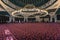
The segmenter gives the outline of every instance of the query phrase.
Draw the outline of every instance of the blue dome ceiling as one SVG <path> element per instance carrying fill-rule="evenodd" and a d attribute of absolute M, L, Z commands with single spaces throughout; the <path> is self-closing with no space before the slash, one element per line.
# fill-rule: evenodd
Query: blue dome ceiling
<path fill-rule="evenodd" d="M 51 0 L 9 0 L 9 1 L 18 6 L 23 7 L 28 4 L 32 4 L 36 6 L 37 7 L 41 6 Z"/>

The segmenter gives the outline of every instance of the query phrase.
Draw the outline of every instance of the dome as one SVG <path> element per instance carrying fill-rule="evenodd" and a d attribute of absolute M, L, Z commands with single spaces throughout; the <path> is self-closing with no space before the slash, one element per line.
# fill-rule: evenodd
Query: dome
<path fill-rule="evenodd" d="M 20 7 L 23 7 L 28 4 L 32 4 L 36 6 L 37 7 L 41 6 L 51 0 L 8 0 L 11 2 L 16 5 Z"/>

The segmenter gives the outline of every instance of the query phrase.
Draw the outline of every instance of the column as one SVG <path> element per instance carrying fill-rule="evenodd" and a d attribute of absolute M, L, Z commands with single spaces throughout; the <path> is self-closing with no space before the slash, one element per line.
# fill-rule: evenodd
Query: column
<path fill-rule="evenodd" d="M 13 16 L 12 18 L 13 22 L 15 22 L 15 18 Z"/>
<path fill-rule="evenodd" d="M 19 19 L 19 24 L 21 22 Z"/>
<path fill-rule="evenodd" d="M 24 22 L 28 22 L 28 16 L 26 15 L 24 15 Z"/>
<path fill-rule="evenodd" d="M 57 15 L 55 15 L 54 18 L 55 22 L 57 22 Z"/>
<path fill-rule="evenodd" d="M 39 16 L 35 16 L 37 22 L 40 22 L 40 17 Z"/>
<path fill-rule="evenodd" d="M 28 17 L 24 17 L 24 22 L 28 22 Z"/>
<path fill-rule="evenodd" d="M 8 23 L 10 23 L 12 21 L 12 17 L 9 17 L 9 19 Z"/>
<path fill-rule="evenodd" d="M 50 22 L 52 22 L 53 21 L 53 17 L 51 15 L 50 17 Z"/>
<path fill-rule="evenodd" d="M 24 23 L 25 21 L 25 16 L 24 18 Z"/>

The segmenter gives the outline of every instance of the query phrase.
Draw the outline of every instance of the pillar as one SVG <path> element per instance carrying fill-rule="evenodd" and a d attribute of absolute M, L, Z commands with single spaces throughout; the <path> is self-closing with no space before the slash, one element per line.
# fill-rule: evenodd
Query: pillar
<path fill-rule="evenodd" d="M 28 17 L 24 17 L 24 22 L 28 22 Z"/>
<path fill-rule="evenodd" d="M 8 23 L 10 23 L 12 21 L 12 17 L 10 15 Z"/>
<path fill-rule="evenodd" d="M 55 15 L 54 18 L 55 22 L 57 22 L 57 15 Z"/>
<path fill-rule="evenodd" d="M 40 16 L 35 16 L 37 22 L 40 22 Z"/>
<path fill-rule="evenodd" d="M 12 21 L 15 22 L 15 18 L 13 17 L 12 16 Z"/>
<path fill-rule="evenodd" d="M 52 22 L 53 21 L 53 17 L 51 15 L 50 17 L 50 22 Z"/>

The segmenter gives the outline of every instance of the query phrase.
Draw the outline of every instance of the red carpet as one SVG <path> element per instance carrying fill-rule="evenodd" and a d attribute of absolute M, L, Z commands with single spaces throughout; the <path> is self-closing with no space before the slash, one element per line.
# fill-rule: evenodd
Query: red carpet
<path fill-rule="evenodd" d="M 0 24 L 0 40 L 6 40 L 6 37 L 10 36 L 15 40 L 60 40 L 60 24 L 58 23 L 13 23 L 9 24 Z M 4 30 L 6 30 L 7 29 L 12 33 L 10 35 L 6 35 L 4 32 Z"/>

